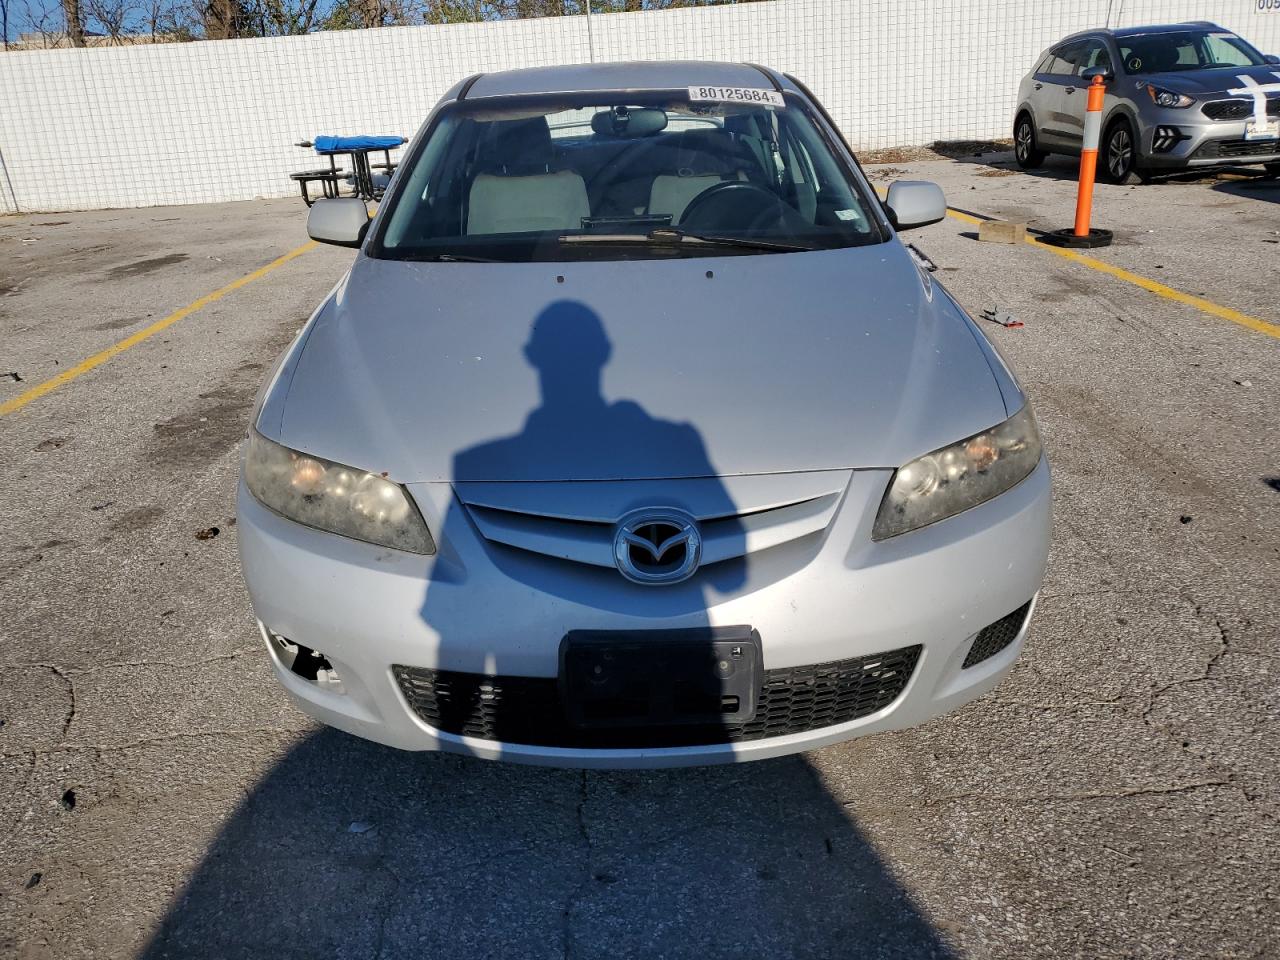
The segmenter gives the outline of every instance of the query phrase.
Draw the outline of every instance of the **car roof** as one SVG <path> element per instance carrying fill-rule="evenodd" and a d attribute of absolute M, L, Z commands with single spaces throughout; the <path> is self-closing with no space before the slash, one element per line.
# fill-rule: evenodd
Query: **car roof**
<path fill-rule="evenodd" d="M 1122 39 L 1130 37 L 1173 32 L 1183 32 L 1189 29 L 1224 30 L 1218 24 L 1208 21 L 1195 21 L 1171 24 L 1145 25 L 1113 29 L 1099 28 L 1077 32 L 1063 38 L 1059 43 L 1089 36 L 1110 36 L 1116 39 Z"/>
<path fill-rule="evenodd" d="M 774 72 L 749 64 L 705 61 L 649 61 L 556 66 L 520 69 L 481 74 L 460 91 L 459 99 L 562 93 L 647 91 L 679 89 L 691 86 L 715 86 L 796 89 Z"/>
<path fill-rule="evenodd" d="M 1113 37 L 1122 38 L 1143 35 L 1185 31 L 1190 28 L 1217 30 L 1223 29 L 1216 24 L 1208 21 L 1197 21 L 1175 24 L 1141 26 L 1112 30 Z"/>

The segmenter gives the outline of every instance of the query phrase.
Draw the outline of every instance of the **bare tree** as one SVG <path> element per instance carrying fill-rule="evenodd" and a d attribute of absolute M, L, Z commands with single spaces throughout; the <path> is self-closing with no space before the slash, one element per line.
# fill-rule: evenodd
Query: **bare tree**
<path fill-rule="evenodd" d="M 319 0 L 257 0 L 250 8 L 250 19 L 256 22 L 255 35 L 268 36 L 294 35 L 309 33 L 316 29 L 318 22 L 317 9 Z"/>
<path fill-rule="evenodd" d="M 248 29 L 251 19 L 247 8 L 241 0 L 205 0 L 201 18 L 206 39 L 228 39 L 252 34 Z"/>
<path fill-rule="evenodd" d="M 171 13 L 172 8 L 168 0 L 144 0 L 141 13 L 142 25 L 150 35 L 152 44 L 157 43 L 157 35 L 162 32 L 162 27 Z"/>
<path fill-rule="evenodd" d="M 8 0 L 0 0 L 0 37 L 2 37 L 3 48 L 6 52 L 9 48 L 8 30 L 9 20 L 8 10 L 9 12 Z"/>
<path fill-rule="evenodd" d="M 131 0 L 84 0 L 84 11 L 102 30 L 114 46 L 120 44 L 124 35 L 128 32 L 127 25 L 133 11 Z"/>
<path fill-rule="evenodd" d="M 65 18 L 66 32 L 72 46 L 79 47 L 85 47 L 84 24 L 80 0 L 62 0 L 62 6 Z"/>
<path fill-rule="evenodd" d="M 423 22 L 431 24 L 477 22 L 491 18 L 493 3 L 489 0 L 427 0 L 423 12 Z"/>
<path fill-rule="evenodd" d="M 158 35 L 163 34 L 168 38 L 175 38 L 180 34 L 179 17 L 179 7 L 170 0 L 143 0 L 140 15 L 140 27 L 145 29 L 150 36 L 153 44 L 157 42 Z"/>
<path fill-rule="evenodd" d="M 387 4 L 382 0 L 358 0 L 355 4 L 359 21 L 361 27 L 368 28 L 380 27 L 384 25 L 387 12 Z"/>
<path fill-rule="evenodd" d="M 41 40 L 41 46 L 45 48 L 61 46 L 66 39 L 64 14 L 59 0 L 22 0 L 22 12 L 21 19 L 28 27 L 28 32 L 37 34 Z"/>

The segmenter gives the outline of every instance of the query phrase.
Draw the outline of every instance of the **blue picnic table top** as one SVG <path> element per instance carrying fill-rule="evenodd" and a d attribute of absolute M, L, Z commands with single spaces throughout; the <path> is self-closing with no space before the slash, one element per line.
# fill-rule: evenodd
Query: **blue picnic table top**
<path fill-rule="evenodd" d="M 364 135 L 351 136 L 319 135 L 314 138 L 313 147 L 317 153 L 323 155 L 356 151 L 383 150 L 392 149 L 400 146 L 406 142 L 406 138 L 399 136 L 386 136 Z"/>

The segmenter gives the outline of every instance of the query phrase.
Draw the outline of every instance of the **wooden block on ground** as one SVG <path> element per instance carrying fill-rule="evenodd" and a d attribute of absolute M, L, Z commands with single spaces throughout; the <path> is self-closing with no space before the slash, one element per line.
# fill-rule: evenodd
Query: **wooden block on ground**
<path fill-rule="evenodd" d="M 988 220 L 982 222 L 979 227 L 978 236 L 979 241 L 1012 244 L 1020 243 L 1025 240 L 1027 224 L 1020 222 Z"/>

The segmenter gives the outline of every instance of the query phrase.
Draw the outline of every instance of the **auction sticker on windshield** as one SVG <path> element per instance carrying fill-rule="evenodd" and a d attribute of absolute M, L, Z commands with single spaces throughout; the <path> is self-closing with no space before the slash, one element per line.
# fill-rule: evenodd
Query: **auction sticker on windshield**
<path fill-rule="evenodd" d="M 785 101 L 781 93 L 772 89 L 712 86 L 691 86 L 687 89 L 690 102 L 733 102 L 759 104 L 770 106 L 785 107 Z"/>

